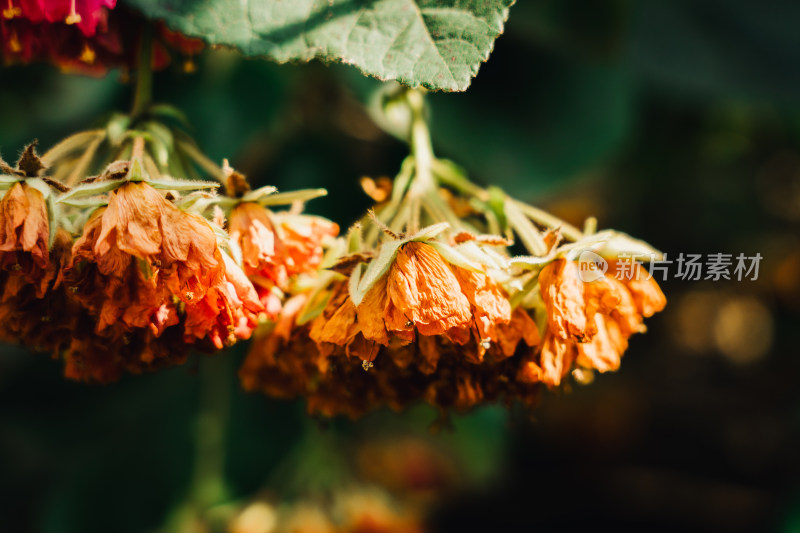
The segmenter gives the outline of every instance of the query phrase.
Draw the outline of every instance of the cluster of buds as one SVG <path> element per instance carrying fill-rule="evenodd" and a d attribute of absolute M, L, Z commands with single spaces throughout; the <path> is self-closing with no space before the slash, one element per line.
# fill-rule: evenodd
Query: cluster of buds
<path fill-rule="evenodd" d="M 137 51 L 145 23 L 139 15 L 116 4 L 116 0 L 2 0 L 0 14 L 0 38 L 2 42 L 2 56 L 6 64 L 41 62 L 51 63 L 66 72 L 103 76 L 113 67 L 128 71 L 138 64 Z M 185 57 L 185 68 L 193 69 L 192 57 L 203 49 L 203 42 L 171 31 L 162 25 L 158 25 L 153 45 L 151 68 L 160 70 L 170 63 L 171 49 Z"/>
<path fill-rule="evenodd" d="M 412 125 L 412 153 L 393 182 L 364 180 L 364 189 L 378 204 L 333 247 L 322 264 L 330 270 L 307 285 L 297 285 L 268 334 L 258 335 L 240 372 L 244 388 L 280 397 L 306 396 L 310 412 L 330 416 L 342 414 L 355 418 L 384 405 L 399 410 L 421 400 L 441 409 L 465 410 L 489 402 L 536 404 L 543 387 L 559 387 L 570 377 L 584 384 L 597 372 L 617 370 L 631 334 L 644 331 L 643 319 L 662 309 L 666 302 L 663 293 L 639 263 L 631 262 L 628 279 L 612 279 L 610 275 L 586 281 L 580 274 L 577 259 L 585 250 L 613 263 L 633 254 L 659 257 L 657 252 L 642 242 L 615 231 L 595 232 L 591 220 L 583 232 L 547 213 L 517 201 L 498 189 L 483 190 L 467 180 L 463 172 L 452 163 L 434 158 L 418 105 Z M 511 249 L 520 240 L 528 254 L 514 257 Z M 412 110 L 419 93 L 407 92 Z"/>
<path fill-rule="evenodd" d="M 124 371 L 136 373 L 184 362 L 191 348 L 214 352 L 250 336 L 256 327 L 281 310 L 281 293 L 293 277 L 312 267 L 325 236 L 338 233 L 335 224 L 296 212 L 276 216 L 264 206 L 298 201 L 320 195 L 323 191 L 276 194 L 272 187 L 246 193 L 240 183 L 244 178 L 228 168 L 229 189 L 242 193 L 230 196 L 207 191 L 218 186 L 217 182 L 177 180 L 159 173 L 145 153 L 143 140 L 134 141 L 131 159 L 112 162 L 100 175 L 84 179 L 73 188 L 46 174 L 50 153 L 40 159 L 33 144 L 26 149 L 15 169 L 2 162 L 0 186 L 6 191 L 0 203 L 0 260 L 3 266 L 0 337 L 3 341 L 19 342 L 65 359 L 65 374 L 74 379 L 103 382 L 117 380 Z M 235 212 L 236 227 L 227 232 L 224 209 Z M 252 218 L 242 221 L 242 210 Z M 213 209 L 210 220 L 203 215 Z M 248 258 L 242 269 L 243 252 Z M 270 282 L 260 279 L 272 275 Z"/>

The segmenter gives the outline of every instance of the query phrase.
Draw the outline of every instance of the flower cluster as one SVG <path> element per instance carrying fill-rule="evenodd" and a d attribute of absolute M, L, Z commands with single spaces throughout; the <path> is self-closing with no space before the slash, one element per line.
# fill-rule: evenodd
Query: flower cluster
<path fill-rule="evenodd" d="M 414 117 L 412 152 L 393 184 L 363 179 L 364 189 L 378 205 L 347 233 L 324 266 L 330 269 L 313 283 L 295 285 L 277 318 L 257 336 L 239 374 L 244 388 L 279 397 L 306 397 L 309 411 L 327 416 L 343 414 L 355 418 L 384 405 L 398 411 L 421 400 L 443 411 L 453 409 L 462 411 L 491 402 L 536 404 L 543 389 L 562 386 L 568 377 L 585 384 L 595 373 L 617 370 L 631 334 L 644 331 L 643 319 L 662 309 L 667 301 L 656 283 L 638 263 L 630 265 L 631 278 L 621 281 L 605 276 L 585 282 L 579 274 L 578 258 L 584 250 L 612 263 L 632 253 L 659 254 L 644 243 L 614 231 L 595 232 L 592 220 L 582 231 L 542 211 L 515 200 L 499 190 L 484 190 L 469 182 L 459 168 L 432 155 L 420 113 L 409 98 Z M 515 257 L 511 251 L 517 240 L 527 249 L 528 255 Z"/>
<path fill-rule="evenodd" d="M 575 368 L 603 372 L 617 370 L 631 334 L 646 331 L 642 320 L 663 309 L 666 299 L 655 280 L 637 263 L 632 264 L 632 278 L 619 280 L 609 275 L 586 283 L 580 277 L 577 263 L 561 258 L 545 266 L 539 275 L 540 292 L 547 315 L 547 329 L 538 352 L 525 355 L 526 361 L 520 372 L 519 379 L 530 382 L 541 382 L 553 386 L 559 385 L 562 379 Z"/>
<path fill-rule="evenodd" d="M 137 65 L 137 44 L 141 39 L 143 23 L 139 15 L 116 4 L 116 0 L 2 0 L 3 7 L 0 13 L 0 39 L 2 43 L 2 57 L 6 63 L 48 62 L 55 65 L 64 71 L 100 76 L 117 67 L 129 70 Z M 171 31 L 162 25 L 158 25 L 152 55 L 152 68 L 163 69 L 170 61 L 170 49 L 190 58 L 200 52 L 203 47 L 202 41 L 186 37 Z"/>
<path fill-rule="evenodd" d="M 107 382 L 118 379 L 123 371 L 137 373 L 184 362 L 191 348 L 214 352 L 250 336 L 261 320 L 267 319 L 267 309 L 254 285 L 226 248 L 239 249 L 222 230 L 204 217 L 181 208 L 177 190 L 208 186 L 204 183 L 145 178 L 137 160 L 112 163 L 105 173 L 70 190 L 51 178 L 40 176 L 44 166 L 31 145 L 15 169 L 3 164 L 3 187 L 9 188 L 0 202 L 1 313 L 5 318 L 0 336 L 5 341 L 19 342 L 64 358 L 66 376 L 81 380 Z M 270 262 L 273 269 L 303 270 L 296 262 L 300 257 L 322 255 L 318 232 L 306 232 L 306 218 L 298 214 L 292 216 L 301 223 L 281 222 L 283 233 L 271 235 L 269 241 L 280 246 L 255 257 L 245 245 L 248 273 L 257 258 Z M 68 215 L 71 206 L 74 215 L 86 218 L 80 229 Z M 94 198 L 87 209 L 75 210 L 87 196 Z M 280 300 L 269 310 L 273 315 L 280 310 Z M 335 225 L 328 223 L 326 234 L 335 234 Z M 254 203 L 255 208 L 268 213 L 267 209 Z M 66 229 L 72 225 L 75 239 Z M 319 225 L 322 219 L 308 217 Z"/>
<path fill-rule="evenodd" d="M 489 402 L 536 404 L 543 389 L 590 381 L 595 372 L 617 371 L 631 335 L 645 330 L 643 321 L 666 306 L 664 294 L 640 263 L 619 263 L 629 256 L 659 256 L 650 246 L 611 229 L 597 233 L 590 219 L 582 231 L 501 191 L 477 188 L 454 164 L 433 158 L 427 139 L 414 137 L 414 149 L 394 183 L 363 181 L 364 189 L 378 204 L 341 238 L 336 223 L 300 212 L 304 202 L 326 193 L 323 189 L 279 193 L 271 186 L 251 190 L 244 177 L 225 164 L 222 169 L 195 155 L 205 167 L 213 166 L 225 193 L 206 192 L 217 183 L 177 180 L 160 174 L 169 165 L 146 151 L 143 137 L 132 141 L 130 160 L 112 162 L 100 176 L 88 178 L 72 188 L 44 174 L 45 164 L 30 145 L 14 169 L 2 162 L 0 213 L 0 313 L 4 318 L 0 339 L 26 344 L 64 359 L 69 378 L 101 382 L 186 361 L 190 349 L 212 352 L 255 336 L 240 373 L 243 388 L 283 398 L 306 397 L 309 412 L 330 416 L 342 414 L 355 418 L 383 406 L 399 410 L 422 400 L 441 410 L 466 410 Z M 92 132 L 71 137 L 44 155 L 48 165 L 60 155 L 67 163 L 52 165 L 68 184 L 82 171 L 73 154 L 77 146 L 97 147 L 103 139 L 125 148 L 126 137 Z M 579 266 L 584 253 L 630 274 L 622 279 L 596 273 L 584 277 Z M 194 147 L 180 139 L 181 150 L 194 155 Z M 511 253 L 518 242 L 527 250 L 525 256 Z M 292 205 L 284 212 L 270 210 L 276 205 Z"/>
<path fill-rule="evenodd" d="M 244 387 L 280 397 L 306 396 L 309 410 L 328 416 L 343 414 L 355 418 L 383 405 L 399 410 L 421 399 L 441 409 L 467 410 L 482 403 L 519 400 L 530 406 L 538 401 L 541 386 L 556 387 L 571 372 L 581 381 L 592 372 L 616 371 L 630 335 L 644 330 L 642 320 L 664 307 L 666 301 L 655 281 L 636 263 L 633 279 L 623 282 L 606 277 L 590 283 L 581 282 L 576 262 L 563 256 L 575 246 L 554 247 L 533 271 L 518 267 L 531 258 L 509 258 L 502 239 L 479 239 L 459 233 L 450 242 L 432 235 L 445 229 L 441 224 L 409 236 L 390 235 L 373 254 L 357 253 L 339 260 L 345 271 L 327 279 L 327 285 L 295 294 L 287 301 L 270 334 L 257 338 L 240 373 Z M 610 236 L 593 239 L 593 246 L 609 243 Z"/>

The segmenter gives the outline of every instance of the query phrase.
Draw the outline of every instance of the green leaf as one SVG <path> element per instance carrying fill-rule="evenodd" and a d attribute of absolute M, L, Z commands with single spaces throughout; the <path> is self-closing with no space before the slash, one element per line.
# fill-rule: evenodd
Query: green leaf
<path fill-rule="evenodd" d="M 127 181 L 124 179 L 113 180 L 97 181 L 77 186 L 58 198 L 57 202 L 64 203 L 69 200 L 91 196 L 96 196 L 115 189 L 123 185 Z"/>
<path fill-rule="evenodd" d="M 502 33 L 513 0 L 265 0 L 250 2 L 233 2 L 226 0 L 127 0 L 128 4 L 143 11 L 149 18 L 164 19 L 170 27 L 188 35 L 201 38 L 213 45 L 231 45 L 249 56 L 264 56 L 279 62 L 320 60 L 354 65 L 366 74 L 385 80 L 395 79 L 409 86 L 423 86 L 436 90 L 462 91 L 467 88 L 482 62 L 487 60 L 497 36 Z"/>
<path fill-rule="evenodd" d="M 645 242 L 631 237 L 624 233 L 611 230 L 605 230 L 573 243 L 559 248 L 559 254 L 570 260 L 576 260 L 583 251 L 590 250 L 607 259 L 633 259 L 640 261 L 662 260 L 662 253 Z"/>
<path fill-rule="evenodd" d="M 304 202 L 327 195 L 327 189 L 306 189 L 302 190 L 292 191 L 289 192 L 264 195 L 254 200 L 262 206 L 287 205 L 296 202 Z M 258 189 L 256 192 L 262 189 Z"/>
<path fill-rule="evenodd" d="M 241 200 L 244 202 L 257 202 L 262 199 L 274 194 L 277 192 L 277 188 L 273 186 L 264 186 L 249 192 L 244 195 Z"/>
<path fill-rule="evenodd" d="M 124 134 L 128 129 L 131 123 L 131 117 L 128 115 L 120 113 L 114 113 L 106 125 L 106 135 L 109 141 L 112 146 L 118 146 L 123 139 Z"/>
<path fill-rule="evenodd" d="M 191 127 L 190 123 L 185 113 L 176 107 L 168 104 L 153 104 L 148 110 L 149 114 L 161 119 L 170 119 L 174 120 L 184 127 L 189 128 Z"/>
<path fill-rule="evenodd" d="M 360 272 L 360 263 L 351 275 L 350 285 L 349 286 L 351 299 L 356 306 L 360 305 L 364 297 L 372 287 L 390 268 L 401 246 L 409 240 L 391 240 L 383 243 L 380 248 L 377 257 L 370 262 L 362 278 L 358 279 L 355 272 Z"/>
<path fill-rule="evenodd" d="M 146 180 L 148 184 L 157 189 L 180 191 L 194 191 L 202 189 L 214 189 L 220 186 L 220 183 L 204 180 L 182 180 L 164 176 L 159 178 Z"/>
<path fill-rule="evenodd" d="M 109 204 L 107 198 L 100 196 L 97 197 L 62 199 L 58 199 L 57 202 L 61 204 L 82 209 L 92 209 Z"/>

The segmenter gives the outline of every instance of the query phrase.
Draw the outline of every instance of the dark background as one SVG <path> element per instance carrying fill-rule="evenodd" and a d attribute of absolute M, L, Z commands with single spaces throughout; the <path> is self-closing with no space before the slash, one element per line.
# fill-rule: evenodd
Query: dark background
<path fill-rule="evenodd" d="M 430 95 L 436 154 L 458 161 L 480 183 L 497 185 L 576 224 L 595 214 L 601 223 L 646 240 L 669 254 L 720 252 L 763 256 L 757 281 L 686 281 L 672 278 L 662 285 L 669 302 L 665 311 L 648 321 L 649 333 L 633 338 L 619 373 L 598 376 L 592 385 L 548 394 L 535 412 L 489 407 L 452 420 L 454 429 L 430 433 L 435 414 L 423 407 L 403 415 L 382 411 L 357 422 L 309 420 L 302 402 L 277 401 L 239 391 L 234 374 L 246 347 L 227 355 L 101 387 L 63 381 L 59 363 L 8 345 L 0 359 L 0 531 L 151 531 L 164 526 L 197 483 L 196 449 L 204 433 L 204 402 L 222 401 L 225 501 L 237 505 L 266 493 L 275 502 L 321 493 L 353 479 L 374 482 L 358 464 L 366 442 L 420 441 L 458 467 L 430 481 L 434 493 L 427 520 L 434 531 L 558 530 L 574 525 L 690 531 L 800 531 L 798 311 L 800 300 L 800 3 L 733 0 L 673 0 L 627 1 L 526 0 L 512 8 L 507 30 L 467 93 Z M 187 112 L 200 146 L 217 161 L 226 156 L 255 183 L 291 188 L 327 186 L 330 196 L 310 203 L 309 210 L 349 226 L 369 205 L 357 178 L 395 175 L 407 148 L 374 125 L 363 105 L 381 84 L 343 66 L 283 65 L 241 59 L 230 51 L 206 51 L 195 74 L 184 74 L 178 67 L 156 74 L 155 97 Z M 0 151 L 9 160 L 33 137 L 47 147 L 113 109 L 128 110 L 131 91 L 114 73 L 103 79 L 63 76 L 47 65 L 0 70 Z M 335 460 L 316 463 L 321 449 L 336 450 Z M 391 488 L 399 500 L 409 497 L 404 487 Z"/>

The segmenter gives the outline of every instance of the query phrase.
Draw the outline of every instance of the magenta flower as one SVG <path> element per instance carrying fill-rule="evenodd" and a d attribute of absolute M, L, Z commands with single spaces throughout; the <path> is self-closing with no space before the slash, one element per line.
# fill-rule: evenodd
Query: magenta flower
<path fill-rule="evenodd" d="M 63 22 L 69 25 L 76 25 L 86 37 L 90 37 L 94 35 L 99 24 L 104 21 L 107 14 L 104 8 L 113 9 L 116 4 L 116 0 L 0 0 L 4 5 L 2 11 L 2 17 L 9 20 L 17 18 L 24 18 L 36 23 L 41 22 Z"/>

